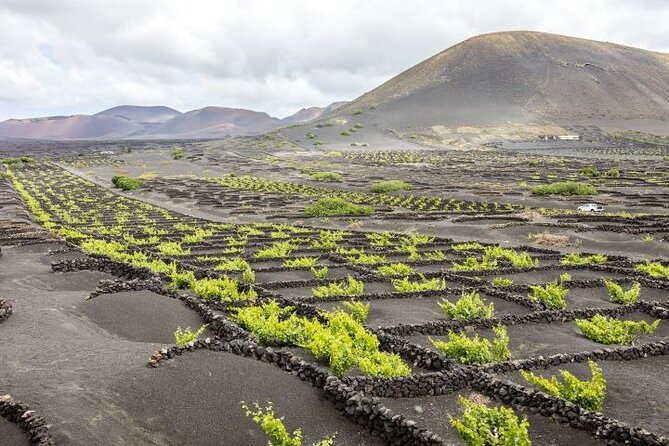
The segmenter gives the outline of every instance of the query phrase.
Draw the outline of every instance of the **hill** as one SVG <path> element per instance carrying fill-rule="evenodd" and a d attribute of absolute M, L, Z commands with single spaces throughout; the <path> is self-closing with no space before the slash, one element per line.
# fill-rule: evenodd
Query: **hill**
<path fill-rule="evenodd" d="M 586 118 L 609 119 L 666 119 L 669 115 L 669 55 L 615 44 L 543 33 L 518 31 L 479 35 L 455 45 L 407 70 L 334 112 L 331 116 L 338 116 L 375 107 L 378 117 L 389 125 L 484 124 L 542 119 L 557 120 L 570 120 Z"/>
<path fill-rule="evenodd" d="M 167 121 L 182 114 L 181 112 L 166 106 L 143 106 L 121 105 L 99 112 L 93 116 L 110 116 L 119 117 L 131 121 L 149 123 L 162 123 Z"/>

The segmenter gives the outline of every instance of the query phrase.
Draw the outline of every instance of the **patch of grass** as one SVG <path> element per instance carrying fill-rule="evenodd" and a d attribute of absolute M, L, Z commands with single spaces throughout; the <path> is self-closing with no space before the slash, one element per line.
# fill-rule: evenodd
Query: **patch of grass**
<path fill-rule="evenodd" d="M 370 186 L 370 191 L 376 193 L 384 193 L 405 190 L 410 190 L 414 187 L 409 183 L 405 182 L 401 180 L 388 180 L 374 183 Z"/>
<path fill-rule="evenodd" d="M 553 376 L 549 379 L 544 378 L 527 371 L 521 369 L 521 373 L 524 379 L 538 387 L 548 394 L 561 398 L 574 403 L 590 411 L 601 412 L 606 394 L 606 380 L 601 369 L 596 362 L 589 360 L 588 365 L 592 375 L 591 379 L 582 381 L 568 371 L 562 370 L 559 371 L 562 382 L 557 376 Z"/>
<path fill-rule="evenodd" d="M 621 320 L 600 315 L 596 315 L 589 319 L 576 319 L 576 324 L 582 332 L 587 338 L 599 343 L 607 345 L 614 344 L 629 344 L 636 340 L 643 334 L 652 334 L 658 327 L 660 322 L 660 318 L 650 324 L 645 321 L 639 321 Z"/>
<path fill-rule="evenodd" d="M 364 216 L 371 215 L 374 211 L 372 207 L 354 204 L 340 198 L 321 198 L 313 205 L 304 209 L 305 216 L 312 217 L 350 216 Z"/>
<path fill-rule="evenodd" d="M 558 182 L 536 186 L 531 189 L 531 194 L 539 196 L 551 195 L 572 196 L 582 196 L 597 195 L 598 193 L 596 189 L 590 185 L 571 181 L 569 182 Z"/>

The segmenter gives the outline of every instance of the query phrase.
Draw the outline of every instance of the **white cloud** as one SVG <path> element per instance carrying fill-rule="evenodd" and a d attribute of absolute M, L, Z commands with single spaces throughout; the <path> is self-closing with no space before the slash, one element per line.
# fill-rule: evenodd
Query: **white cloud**
<path fill-rule="evenodd" d="M 665 32 L 669 17 L 669 5 L 661 0 L 631 2 L 620 0 L 566 0 L 561 2 L 472 0 L 466 2 L 381 0 L 328 2 L 295 0 L 275 1 L 170 0 L 145 2 L 126 0 L 0 0 L 0 41 L 12 43 L 0 45 L 0 118 L 96 111 L 118 104 L 162 104 L 185 110 L 211 105 L 232 106 L 258 109 L 282 117 L 302 107 L 356 97 L 412 65 L 464 39 L 480 33 L 512 29 L 538 30 L 608 41 L 660 51 L 669 51 L 669 34 Z"/>

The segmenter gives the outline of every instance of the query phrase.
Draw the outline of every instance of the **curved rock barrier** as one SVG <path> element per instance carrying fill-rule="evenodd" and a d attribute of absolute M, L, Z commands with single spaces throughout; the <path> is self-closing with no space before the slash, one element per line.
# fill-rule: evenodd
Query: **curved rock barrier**
<path fill-rule="evenodd" d="M 49 426 L 39 413 L 29 408 L 27 404 L 21 402 L 14 399 L 9 395 L 0 396 L 0 415 L 23 428 L 29 435 L 31 444 L 42 446 L 55 446 L 56 443 L 53 441 Z"/>
<path fill-rule="evenodd" d="M 8 301 L 1 299 L 0 300 L 0 323 L 4 321 L 6 319 L 12 314 L 13 310 L 12 306 Z"/>

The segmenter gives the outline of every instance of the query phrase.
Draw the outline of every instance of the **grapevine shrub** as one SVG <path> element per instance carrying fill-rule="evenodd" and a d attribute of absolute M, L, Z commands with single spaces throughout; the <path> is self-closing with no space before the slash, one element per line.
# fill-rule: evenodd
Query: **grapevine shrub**
<path fill-rule="evenodd" d="M 448 331 L 448 341 L 439 341 L 431 340 L 434 346 L 446 355 L 454 358 L 464 364 L 484 364 L 509 360 L 512 357 L 508 347 L 509 339 L 506 327 L 499 325 L 493 328 L 495 336 L 492 341 L 482 338 L 477 335 L 471 338 L 464 334 L 456 333 L 452 331 Z"/>
<path fill-rule="evenodd" d="M 606 380 L 600 367 L 593 361 L 589 361 L 588 365 L 592 375 L 591 379 L 582 381 L 569 372 L 564 370 L 559 371 L 562 381 L 556 376 L 547 379 L 527 371 L 521 371 L 522 376 L 529 382 L 537 386 L 547 393 L 574 403 L 588 410 L 601 412 L 606 394 Z"/>
<path fill-rule="evenodd" d="M 526 417 L 520 420 L 513 410 L 507 407 L 488 407 L 483 404 L 479 404 L 460 396 L 459 401 L 463 409 L 463 416 L 461 420 L 450 417 L 451 424 L 456 429 L 467 446 L 530 446 L 531 442 L 528 433 L 529 424 Z"/>
<path fill-rule="evenodd" d="M 576 324 L 586 337 L 596 342 L 607 345 L 612 344 L 629 344 L 637 339 L 643 334 L 652 334 L 659 327 L 660 320 L 658 319 L 649 324 L 645 321 L 638 321 L 621 320 L 600 315 L 596 315 L 589 319 L 576 319 Z"/>

